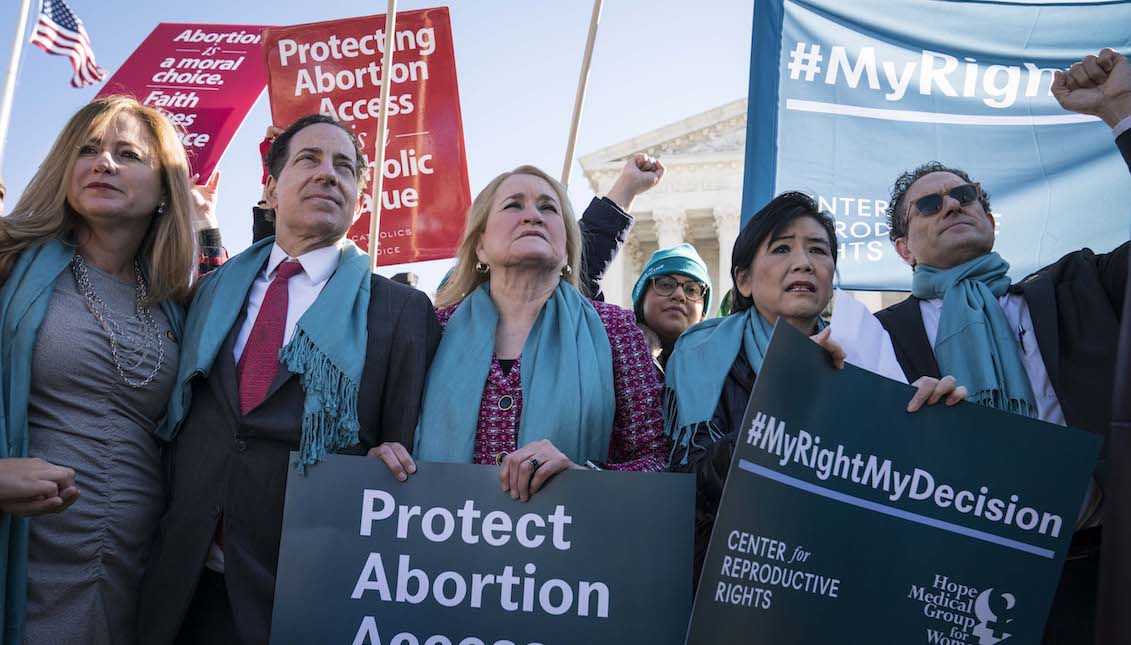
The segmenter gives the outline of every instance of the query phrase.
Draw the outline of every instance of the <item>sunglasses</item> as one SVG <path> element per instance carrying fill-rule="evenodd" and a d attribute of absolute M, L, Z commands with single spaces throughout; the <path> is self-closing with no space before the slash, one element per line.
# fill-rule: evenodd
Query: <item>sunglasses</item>
<path fill-rule="evenodd" d="M 669 276 L 659 276 L 651 279 L 652 288 L 659 296 L 666 297 L 671 296 L 677 288 L 682 288 L 684 294 L 687 299 L 694 302 L 702 299 L 707 291 L 707 286 L 701 282 L 693 281 L 689 281 L 681 283 Z"/>
<path fill-rule="evenodd" d="M 979 183 L 965 183 L 950 189 L 946 194 L 955 200 L 961 205 L 965 206 L 981 198 L 982 192 Z M 943 208 L 944 196 L 940 194 L 930 194 L 916 200 L 912 203 L 923 216 L 932 216 L 936 214 Z"/>

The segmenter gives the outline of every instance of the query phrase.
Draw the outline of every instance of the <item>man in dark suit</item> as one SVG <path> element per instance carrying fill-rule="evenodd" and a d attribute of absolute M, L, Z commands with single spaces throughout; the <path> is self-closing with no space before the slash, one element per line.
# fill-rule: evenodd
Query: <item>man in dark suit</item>
<path fill-rule="evenodd" d="M 367 453 L 387 461 L 407 459 L 406 445 L 411 447 L 426 375 L 441 334 L 430 300 L 421 292 L 369 273 L 367 258 L 344 238 L 360 211 L 359 198 L 364 187 L 365 161 L 355 136 L 332 118 L 315 115 L 299 120 L 276 139 L 268 155 L 267 201 L 276 214 L 277 236 L 263 240 L 207 276 L 196 296 L 182 346 L 183 393 L 192 399 L 168 459 L 170 500 L 149 558 L 141 592 L 139 643 L 268 643 L 285 492 L 291 451 L 300 451 L 299 464 L 314 468 L 324 452 Z M 328 401 L 324 392 L 339 393 Z"/>
<path fill-rule="evenodd" d="M 993 253 L 995 230 L 988 195 L 961 170 L 930 163 L 899 177 L 894 188 L 888 214 L 892 240 L 900 256 L 916 270 L 912 297 L 876 314 L 891 336 L 896 355 L 909 381 L 924 375 L 941 377 L 940 326 L 958 330 L 941 371 L 967 370 L 956 358 L 964 348 L 988 346 L 1014 368 L 1013 383 L 996 391 L 996 400 L 1009 404 L 1008 390 L 1023 396 L 1013 398 L 1014 410 L 1023 409 L 1043 420 L 1106 434 L 1110 420 L 1115 358 L 1126 291 L 1129 257 L 1128 242 L 1107 254 L 1096 254 L 1088 249 L 1074 252 L 1016 284 L 1009 284 L 1003 261 Z M 1097 467 L 1094 482 L 1063 573 L 1046 630 L 1045 644 L 1076 644 L 1091 642 L 1100 556 L 1100 525 L 1104 487 L 1110 467 L 1106 451 Z M 1112 128 L 1119 148 L 1131 169 L 1131 69 L 1126 58 L 1109 49 L 1088 57 L 1054 79 L 1053 94 L 1067 110 L 1098 116 Z M 947 286 L 981 293 L 978 325 L 952 325 L 956 314 L 944 305 Z M 996 324 L 1002 335 L 978 332 Z"/>

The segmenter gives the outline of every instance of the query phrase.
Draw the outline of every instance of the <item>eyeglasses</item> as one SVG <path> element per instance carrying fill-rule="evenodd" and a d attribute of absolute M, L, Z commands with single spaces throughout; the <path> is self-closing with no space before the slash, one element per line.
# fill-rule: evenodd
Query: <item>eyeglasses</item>
<path fill-rule="evenodd" d="M 675 292 L 677 288 L 682 288 L 684 294 L 687 299 L 691 301 L 698 301 L 702 299 L 706 293 L 708 288 L 706 284 L 696 281 L 688 281 L 680 283 L 674 278 L 670 276 L 660 276 L 651 278 L 652 287 L 656 294 L 663 297 L 671 296 Z"/>
<path fill-rule="evenodd" d="M 946 194 L 964 206 L 969 204 L 981 198 L 982 192 L 979 183 L 965 183 L 950 189 Z M 933 216 L 941 210 L 944 202 L 943 195 L 937 193 L 924 196 L 913 202 L 917 210 L 924 216 Z"/>

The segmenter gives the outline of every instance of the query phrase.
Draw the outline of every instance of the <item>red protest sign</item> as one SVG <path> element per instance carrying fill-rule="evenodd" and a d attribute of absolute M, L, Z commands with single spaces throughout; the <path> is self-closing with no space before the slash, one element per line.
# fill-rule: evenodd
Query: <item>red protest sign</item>
<path fill-rule="evenodd" d="M 386 265 L 453 257 L 471 201 L 449 14 L 446 7 L 397 13 L 396 41 L 389 78 L 392 83 L 387 109 L 388 114 L 379 244 L 379 264 Z M 385 39 L 383 15 L 266 29 L 263 36 L 268 76 L 268 91 L 274 124 L 282 127 L 309 113 L 331 114 L 355 131 L 369 160 L 375 159 L 375 137 L 380 108 L 380 84 L 386 77 L 381 65 Z M 367 250 L 371 196 L 365 194 L 363 214 L 350 230 L 350 238 Z M 373 186 L 374 168 L 370 161 L 368 186 Z"/>
<path fill-rule="evenodd" d="M 97 98 L 112 94 L 130 94 L 144 104 L 165 111 L 174 123 L 184 129 L 181 136 L 194 172 L 206 181 L 218 163 L 227 146 L 266 85 L 266 74 L 262 64 L 261 26 L 161 23 L 154 30 L 106 83 Z"/>

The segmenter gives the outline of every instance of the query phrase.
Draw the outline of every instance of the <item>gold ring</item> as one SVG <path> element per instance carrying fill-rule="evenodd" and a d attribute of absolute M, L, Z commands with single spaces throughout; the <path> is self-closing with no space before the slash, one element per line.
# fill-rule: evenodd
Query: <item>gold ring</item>
<path fill-rule="evenodd" d="M 497 453 L 495 457 L 495 465 L 501 465 L 503 460 L 509 453 L 505 451 L 500 451 L 502 452 Z"/>

